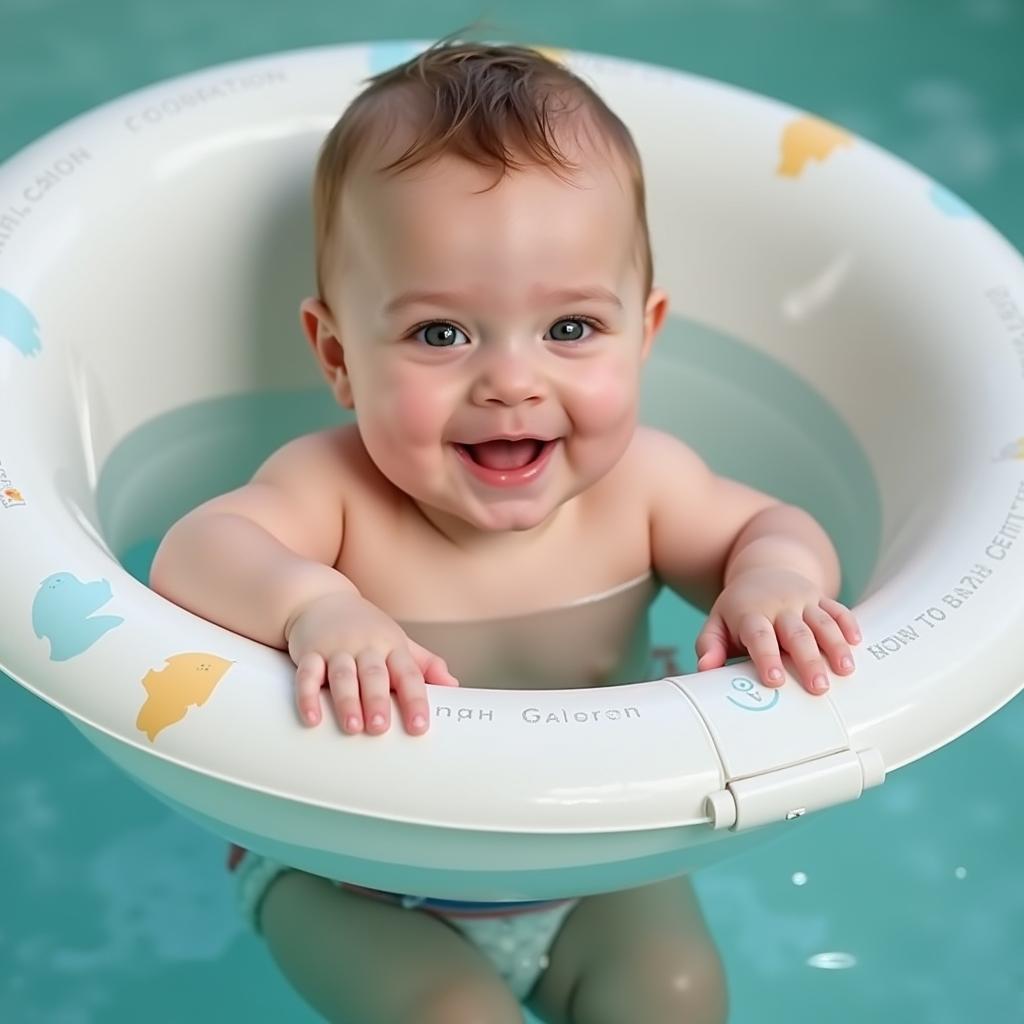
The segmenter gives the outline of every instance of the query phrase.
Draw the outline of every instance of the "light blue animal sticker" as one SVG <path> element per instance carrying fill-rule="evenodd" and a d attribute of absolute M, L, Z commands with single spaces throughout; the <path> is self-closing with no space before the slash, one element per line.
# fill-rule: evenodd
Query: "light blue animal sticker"
<path fill-rule="evenodd" d="M 957 218 L 978 216 L 973 208 L 953 192 L 938 183 L 933 183 L 929 192 L 929 197 L 935 207 L 947 216 Z"/>
<path fill-rule="evenodd" d="M 15 346 L 23 356 L 36 356 L 42 348 L 38 332 L 38 322 L 26 305 L 11 292 L 0 288 L 0 340 L 5 339 Z"/>
<path fill-rule="evenodd" d="M 33 628 L 37 637 L 50 639 L 50 660 L 64 661 L 85 651 L 107 632 L 123 622 L 121 617 L 113 615 L 97 616 L 93 614 L 112 598 L 112 589 L 106 578 L 84 583 L 68 572 L 58 572 L 43 580 L 33 602 L 32 611 Z"/>
<path fill-rule="evenodd" d="M 423 45 L 407 41 L 383 41 L 369 45 L 368 61 L 371 75 L 375 75 L 394 67 L 405 62 L 422 51 Z"/>
<path fill-rule="evenodd" d="M 735 677 L 731 682 L 732 689 L 742 696 L 736 697 L 729 695 L 728 699 L 737 706 L 745 710 L 754 711 L 765 711 L 770 709 L 778 703 L 779 697 L 779 690 L 771 690 L 771 698 L 768 702 L 760 691 L 768 690 L 768 688 L 757 684 L 753 681 L 746 677 Z"/>

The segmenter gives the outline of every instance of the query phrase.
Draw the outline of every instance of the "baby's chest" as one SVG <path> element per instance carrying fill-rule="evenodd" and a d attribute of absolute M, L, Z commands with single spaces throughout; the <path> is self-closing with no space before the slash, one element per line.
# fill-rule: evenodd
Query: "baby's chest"
<path fill-rule="evenodd" d="M 634 524 L 625 518 L 592 521 L 575 529 L 559 531 L 530 544 L 462 551 L 440 536 L 421 519 L 366 509 L 346 517 L 345 538 L 336 567 L 356 585 L 362 595 L 399 621 L 458 621 L 529 614 L 541 609 L 556 608 L 611 590 L 650 571 L 648 532 L 639 517 Z"/>
<path fill-rule="evenodd" d="M 595 570 L 592 553 L 577 545 L 521 553 L 513 559 L 500 556 L 472 557 L 465 552 L 447 551 L 439 546 L 371 528 L 349 533 L 337 568 L 355 584 L 362 595 L 398 620 L 434 621 L 462 620 L 523 614 L 540 608 L 564 604 L 589 593 L 600 592 L 609 575 Z"/>
<path fill-rule="evenodd" d="M 463 685 L 490 688 L 567 688 L 646 678 L 646 612 L 656 589 L 642 558 L 627 566 L 616 558 L 595 558 L 595 549 L 579 543 L 518 558 L 468 565 L 456 558 L 440 559 L 428 548 L 393 543 L 364 546 L 345 571 L 365 597 L 392 616 L 413 640 L 442 657 Z"/>

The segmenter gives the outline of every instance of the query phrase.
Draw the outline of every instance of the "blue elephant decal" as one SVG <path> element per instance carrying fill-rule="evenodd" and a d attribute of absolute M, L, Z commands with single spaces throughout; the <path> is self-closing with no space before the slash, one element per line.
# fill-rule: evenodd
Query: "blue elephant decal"
<path fill-rule="evenodd" d="M 34 356 L 42 349 L 38 331 L 38 322 L 26 305 L 11 292 L 0 288 L 0 339 L 6 338 L 12 344 L 25 356 Z"/>
<path fill-rule="evenodd" d="M 121 617 L 113 615 L 97 616 L 93 614 L 112 598 L 111 585 L 104 579 L 84 583 L 68 572 L 57 572 L 43 580 L 33 602 L 32 611 L 33 628 L 37 637 L 50 639 L 50 660 L 64 661 L 85 651 L 107 632 L 124 621 Z"/>

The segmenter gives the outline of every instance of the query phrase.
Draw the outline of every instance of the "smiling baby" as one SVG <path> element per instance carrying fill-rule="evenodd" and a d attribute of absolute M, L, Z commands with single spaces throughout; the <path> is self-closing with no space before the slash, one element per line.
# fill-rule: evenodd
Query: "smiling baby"
<path fill-rule="evenodd" d="M 539 53 L 519 47 L 447 42 L 371 80 L 325 139 L 314 176 L 317 294 L 301 303 L 301 325 L 334 398 L 357 421 L 298 438 L 271 455 L 247 485 L 203 504 L 170 529 L 154 560 L 150 585 L 171 600 L 246 636 L 288 651 L 296 666 L 296 704 L 306 725 L 321 724 L 324 689 L 342 733 L 380 735 L 391 726 L 393 692 L 405 731 L 420 736 L 429 730 L 428 685 L 480 684 L 475 671 L 415 623 L 496 625 L 614 596 L 654 578 L 709 614 L 696 643 L 701 671 L 747 652 L 768 687 L 785 683 L 784 652 L 800 685 L 823 694 L 831 673 L 852 672 L 851 644 L 860 640 L 853 614 L 837 601 L 840 567 L 830 539 L 809 513 L 712 471 L 682 439 L 637 424 L 640 374 L 667 312 L 667 295 L 655 286 L 640 159 L 627 127 L 579 77 Z M 519 1021 L 516 996 L 549 1021 L 717 1021 L 726 1013 L 721 968 L 687 880 L 677 879 L 623 893 L 493 908 L 364 890 L 297 872 L 237 850 L 234 861 L 250 875 L 248 908 L 293 984 L 328 1018 L 366 1021 Z M 523 661 L 515 686 L 612 683 L 612 655 L 590 658 L 611 635 L 598 616 L 590 640 L 577 638 L 556 673 Z"/>

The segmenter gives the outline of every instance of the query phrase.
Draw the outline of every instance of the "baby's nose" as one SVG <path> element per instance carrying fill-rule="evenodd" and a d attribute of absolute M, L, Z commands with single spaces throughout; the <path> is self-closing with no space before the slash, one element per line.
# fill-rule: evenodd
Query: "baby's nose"
<path fill-rule="evenodd" d="M 513 405 L 542 400 L 545 388 L 543 376 L 528 355 L 510 347 L 499 353 L 495 353 L 482 364 L 473 386 L 472 398 L 474 403 L 482 405 L 492 404 Z"/>

